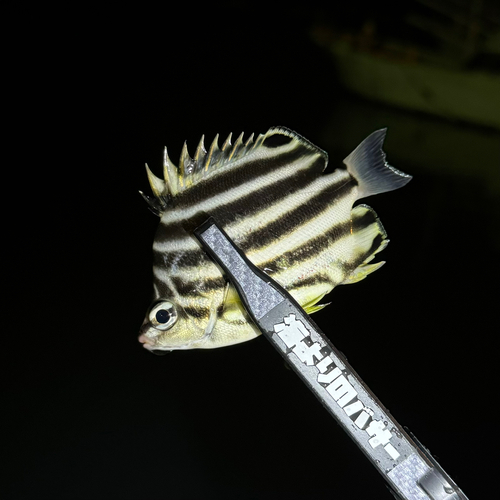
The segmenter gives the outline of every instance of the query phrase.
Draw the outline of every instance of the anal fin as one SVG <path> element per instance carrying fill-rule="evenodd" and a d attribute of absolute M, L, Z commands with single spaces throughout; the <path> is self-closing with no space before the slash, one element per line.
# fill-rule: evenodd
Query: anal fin
<path fill-rule="evenodd" d="M 326 303 L 324 304 L 317 304 L 313 306 L 311 306 L 303 307 L 304 311 L 309 315 L 319 311 L 320 310 L 331 304 L 332 303 Z"/>
<path fill-rule="evenodd" d="M 366 278 L 370 274 L 374 272 L 384 265 L 386 261 L 382 261 L 375 264 L 363 264 L 356 268 L 341 284 L 350 284 L 358 282 Z"/>
<path fill-rule="evenodd" d="M 317 295 L 313 295 L 306 303 L 302 304 L 301 305 L 304 310 L 307 314 L 312 314 L 322 309 L 328 305 L 329 305 L 329 303 L 323 304 L 317 304 L 326 294 L 326 292 L 321 293 L 321 292 Z"/>

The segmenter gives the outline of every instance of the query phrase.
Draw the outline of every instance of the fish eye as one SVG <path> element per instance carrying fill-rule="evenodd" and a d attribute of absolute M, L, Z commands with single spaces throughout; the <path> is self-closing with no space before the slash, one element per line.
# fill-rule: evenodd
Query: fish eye
<path fill-rule="evenodd" d="M 167 330 L 171 328 L 175 323 L 177 319 L 177 313 L 174 304 L 168 301 L 160 301 L 154 305 L 151 309 L 149 313 L 149 320 L 153 327 L 159 330 Z"/>

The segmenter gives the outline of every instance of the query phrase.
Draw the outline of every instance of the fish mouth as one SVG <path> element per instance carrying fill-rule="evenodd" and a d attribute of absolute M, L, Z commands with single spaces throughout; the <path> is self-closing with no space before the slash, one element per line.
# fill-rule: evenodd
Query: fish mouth
<path fill-rule="evenodd" d="M 150 326 L 148 321 L 145 319 L 140 327 L 138 341 L 143 344 L 143 347 L 149 350 L 151 350 L 154 348 L 156 341 L 152 338 L 146 335 L 150 329 Z"/>
<path fill-rule="evenodd" d="M 139 342 L 143 344 L 143 347 L 153 354 L 160 356 L 166 355 L 172 351 L 171 349 L 159 349 L 152 340 L 142 333 L 138 338 Z"/>
<path fill-rule="evenodd" d="M 139 336 L 138 341 L 143 344 L 143 347 L 154 354 L 162 355 L 168 353 L 171 349 L 164 350 L 160 348 L 156 345 L 156 340 L 146 335 L 149 329 L 148 323 L 145 321 L 141 327 Z"/>
<path fill-rule="evenodd" d="M 144 334 L 145 333 L 140 333 L 142 334 L 138 337 L 138 341 L 143 344 L 143 347 L 149 350 L 150 350 L 154 349 L 155 345 L 155 342 Z"/>
<path fill-rule="evenodd" d="M 210 324 L 210 327 L 206 329 L 201 337 L 190 341 L 184 344 L 175 345 L 158 345 L 156 341 L 145 334 L 141 332 L 138 338 L 138 341 L 143 344 L 143 347 L 153 354 L 162 355 L 166 354 L 175 350 L 187 350 L 202 347 L 206 343 L 212 332 L 213 328 L 213 324 Z"/>

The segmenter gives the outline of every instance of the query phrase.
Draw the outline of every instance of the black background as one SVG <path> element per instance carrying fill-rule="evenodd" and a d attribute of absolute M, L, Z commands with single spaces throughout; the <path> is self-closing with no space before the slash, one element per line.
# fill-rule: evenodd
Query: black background
<path fill-rule="evenodd" d="M 151 247 L 157 222 L 136 191 L 148 189 L 144 161 L 159 175 L 164 144 L 176 160 L 185 139 L 193 151 L 202 133 L 209 141 L 217 134 L 263 132 L 275 124 L 290 127 L 329 152 L 332 169 L 371 131 L 388 126 L 385 150 L 392 165 L 415 176 L 406 188 L 369 199 L 388 231 L 391 243 L 381 256 L 388 264 L 360 284 L 336 288 L 330 296 L 332 305 L 313 317 L 397 420 L 409 427 L 471 499 L 490 498 L 495 479 L 490 453 L 498 446 L 497 380 L 496 371 L 498 324 L 499 193 L 490 180 L 498 175 L 500 148 L 480 160 L 497 172 L 486 177 L 471 156 L 468 172 L 444 169 L 436 158 L 453 156 L 460 144 L 447 141 L 415 159 L 397 139 L 401 122 L 447 135 L 452 127 L 474 151 L 475 140 L 499 140 L 497 133 L 364 102 L 340 88 L 329 54 L 315 45 L 308 33 L 318 20 L 356 31 L 367 17 L 376 19 L 380 30 L 400 35 L 404 8 L 387 3 L 368 8 L 358 1 L 342 7 L 313 2 L 301 8 L 225 2 L 217 6 L 165 5 L 162 11 L 115 8 L 106 12 L 85 5 L 63 13 L 59 24 L 48 11 L 24 13 L 18 38 L 29 45 L 17 58 L 10 74 L 17 92 L 5 98 L 17 109 L 13 130 L 19 142 L 9 146 L 17 160 L 9 184 L 8 247 L 14 260 L 7 260 L 7 271 L 17 275 L 7 294 L 13 300 L 5 330 L 4 452 L 3 499 L 249 499 L 392 498 L 381 477 L 263 338 L 221 350 L 176 352 L 157 358 L 142 349 L 136 338 L 151 295 Z"/>

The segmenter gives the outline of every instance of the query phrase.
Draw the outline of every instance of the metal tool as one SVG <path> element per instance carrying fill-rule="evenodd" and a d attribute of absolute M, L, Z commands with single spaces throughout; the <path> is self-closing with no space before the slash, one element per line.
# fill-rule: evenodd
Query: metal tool
<path fill-rule="evenodd" d="M 212 217 L 193 232 L 212 259 L 218 263 L 237 290 L 248 313 L 260 330 L 280 353 L 342 427 L 347 432 L 387 481 L 395 497 L 404 500 L 468 500 L 464 494 L 439 465 L 426 448 L 422 446 L 414 436 L 410 437 L 388 412 L 351 367 L 344 356 L 331 343 L 295 300 L 277 283 L 251 263 L 243 253 L 217 224 Z"/>

